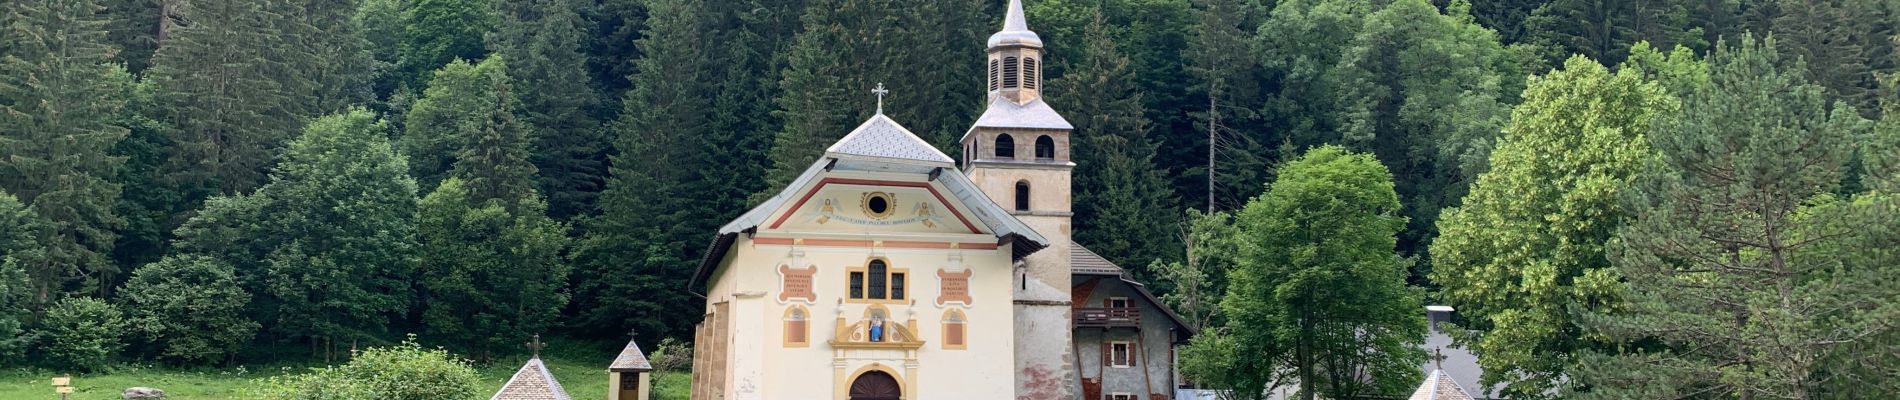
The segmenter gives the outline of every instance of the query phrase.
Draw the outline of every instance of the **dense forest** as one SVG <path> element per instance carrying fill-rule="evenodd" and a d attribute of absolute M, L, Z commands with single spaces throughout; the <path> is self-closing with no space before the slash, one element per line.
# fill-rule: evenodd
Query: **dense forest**
<path fill-rule="evenodd" d="M 1423 329 L 1417 307 L 1429 301 L 1460 307 L 1459 341 L 1481 353 L 1488 376 L 1515 398 L 1817 397 L 1900 392 L 1900 263 L 1900 121 L 1894 74 L 1900 67 L 1900 0 L 1030 0 L 1027 19 L 1048 45 L 1048 101 L 1076 124 L 1075 240 L 1131 269 L 1206 333 L 1182 352 L 1191 378 L 1212 388 L 1265 389 L 1293 382 L 1329 398 L 1396 391 L 1426 356 L 1411 345 Z M 872 86 L 889 85 L 886 113 L 949 153 L 983 107 L 983 40 L 1001 24 L 1002 0 L 8 0 L 0 11 L 0 363 L 86 370 L 132 359 L 194 366 L 306 357 L 335 362 L 357 345 L 398 343 L 407 332 L 485 363 L 539 332 L 586 340 L 687 338 L 703 307 L 684 287 L 715 228 L 780 187 L 873 111 Z M 1370 382 L 1350 371 L 1393 372 Z"/>

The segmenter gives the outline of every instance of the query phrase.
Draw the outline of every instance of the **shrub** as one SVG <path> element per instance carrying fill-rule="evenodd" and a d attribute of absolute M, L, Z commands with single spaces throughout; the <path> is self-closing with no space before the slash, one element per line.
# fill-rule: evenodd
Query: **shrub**
<path fill-rule="evenodd" d="M 690 344 L 671 338 L 664 338 L 650 356 L 649 361 L 657 372 L 671 372 L 688 370 L 692 367 L 693 349 Z"/>
<path fill-rule="evenodd" d="M 115 307 L 101 300 L 82 297 L 66 298 L 48 309 L 42 321 L 41 334 L 45 339 L 41 351 L 54 366 L 72 368 L 81 371 L 96 371 L 105 367 L 124 346 L 122 338 L 127 326 L 122 313 Z"/>
<path fill-rule="evenodd" d="M 320 369 L 304 375 L 265 379 L 245 397 L 278 400 L 350 400 L 365 399 L 398 400 L 472 399 L 477 397 L 480 380 L 477 371 L 466 362 L 441 349 L 423 349 L 412 336 L 397 346 L 374 348 L 361 352 L 349 363 L 343 366 Z"/>
<path fill-rule="evenodd" d="M 240 316 L 240 312 L 250 300 L 250 295 L 239 286 L 233 267 L 215 259 L 199 255 L 168 257 L 138 269 L 122 291 L 130 306 L 130 321 L 133 327 L 145 340 L 162 348 L 159 355 L 164 358 L 187 363 L 209 361 L 233 353 L 250 340 L 258 327 L 257 323 Z"/>

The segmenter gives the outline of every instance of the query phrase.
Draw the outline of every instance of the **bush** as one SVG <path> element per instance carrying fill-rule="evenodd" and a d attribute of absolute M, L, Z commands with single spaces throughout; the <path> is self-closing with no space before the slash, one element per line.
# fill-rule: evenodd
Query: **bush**
<path fill-rule="evenodd" d="M 184 363 L 211 361 L 233 353 L 250 340 L 259 325 L 239 315 L 251 298 L 239 285 L 232 267 L 215 259 L 199 255 L 167 257 L 157 262 L 138 269 L 122 291 L 130 306 L 132 327 L 147 341 L 161 348 L 159 356 Z"/>
<path fill-rule="evenodd" d="M 664 338 L 650 356 L 649 360 L 656 372 L 672 372 L 688 370 L 692 367 L 693 349 L 690 344 L 671 338 Z"/>
<path fill-rule="evenodd" d="M 397 346 L 374 348 L 361 352 L 349 363 L 343 366 L 320 369 L 308 374 L 265 379 L 247 398 L 282 400 L 350 400 L 365 399 L 398 400 L 472 399 L 477 397 L 480 380 L 477 371 L 466 362 L 441 349 L 422 349 L 412 336 Z"/>
<path fill-rule="evenodd" d="M 127 326 L 123 315 L 117 308 L 106 302 L 91 298 L 75 297 L 64 299 L 48 309 L 42 321 L 41 335 L 45 340 L 40 350 L 54 366 L 71 368 L 84 372 L 102 370 L 124 346 L 122 338 Z"/>

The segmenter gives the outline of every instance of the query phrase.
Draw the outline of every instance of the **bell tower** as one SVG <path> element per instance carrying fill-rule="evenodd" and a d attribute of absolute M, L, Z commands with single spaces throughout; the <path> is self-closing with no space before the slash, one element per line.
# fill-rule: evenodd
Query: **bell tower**
<path fill-rule="evenodd" d="M 1071 183 L 1073 167 L 1069 147 L 1072 126 L 1042 99 L 1043 42 L 1027 25 L 1020 0 L 1010 0 L 1002 30 L 989 37 L 985 62 L 988 108 L 962 138 L 964 172 L 989 198 L 1050 241 L 1048 247 L 1023 259 L 1014 271 L 1014 337 L 1017 397 L 1041 399 L 1076 397 L 1071 311 Z"/>

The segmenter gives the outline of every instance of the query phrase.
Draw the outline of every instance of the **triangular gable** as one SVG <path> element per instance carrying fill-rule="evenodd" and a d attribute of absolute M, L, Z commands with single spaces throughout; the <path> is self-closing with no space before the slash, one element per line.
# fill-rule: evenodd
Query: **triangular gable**
<path fill-rule="evenodd" d="M 1070 259 L 1071 263 L 1071 274 L 1079 276 L 1094 276 L 1111 277 L 1119 280 L 1128 285 L 1141 295 L 1143 300 L 1160 310 L 1179 328 L 1191 336 L 1197 333 L 1193 327 L 1185 322 L 1183 318 L 1164 302 L 1147 289 L 1144 284 L 1127 277 L 1122 268 L 1096 253 L 1077 243 L 1071 243 Z"/>
<path fill-rule="evenodd" d="M 531 359 L 509 379 L 490 400 L 568 400 L 572 399 L 538 357 Z"/>
<path fill-rule="evenodd" d="M 1411 400 L 1473 400 L 1474 398 L 1457 383 L 1442 371 L 1435 369 L 1408 399 Z"/>
<path fill-rule="evenodd" d="M 991 200 L 968 178 L 955 170 L 954 162 L 932 147 L 933 156 L 905 156 L 919 154 L 920 150 L 883 151 L 862 147 L 875 143 L 885 143 L 897 146 L 929 145 L 884 115 L 877 115 L 831 147 L 826 156 L 816 161 L 789 184 L 772 197 L 724 225 L 718 231 L 689 285 L 690 290 L 699 291 L 740 233 L 755 233 L 781 220 L 789 221 L 797 216 L 788 217 L 779 213 L 802 201 L 808 202 L 807 193 L 821 185 L 840 184 L 838 180 L 827 183 L 825 179 L 863 179 L 864 174 L 890 174 L 909 175 L 911 179 L 884 179 L 920 189 L 919 184 L 929 187 L 930 197 L 946 205 L 961 205 L 946 223 L 972 231 L 992 235 L 1000 241 L 1012 244 L 1013 258 L 1019 259 L 1047 247 L 1048 240 Z M 891 134 L 906 136 L 903 140 L 890 139 Z M 897 129 L 880 127 L 886 120 Z"/>
<path fill-rule="evenodd" d="M 879 113 L 863 123 L 850 133 L 827 149 L 827 156 L 838 158 L 849 158 L 862 157 L 924 162 L 946 166 L 954 166 L 954 160 L 898 123 Z"/>
<path fill-rule="evenodd" d="M 615 372 L 645 372 L 653 370 L 651 365 L 643 352 L 634 341 L 630 340 L 622 351 L 616 358 L 614 362 L 609 366 L 609 370 Z"/>

